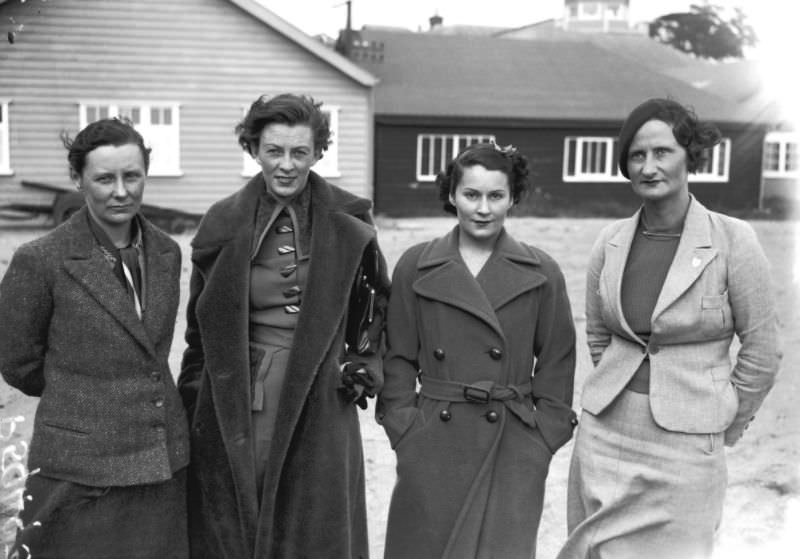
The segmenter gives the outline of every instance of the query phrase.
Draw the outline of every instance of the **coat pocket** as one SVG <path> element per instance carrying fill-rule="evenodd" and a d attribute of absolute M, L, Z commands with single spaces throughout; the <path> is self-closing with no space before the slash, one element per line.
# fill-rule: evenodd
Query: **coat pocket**
<path fill-rule="evenodd" d="M 68 426 L 54 422 L 50 420 L 45 420 L 41 422 L 43 426 L 55 432 L 59 432 L 70 435 L 82 438 L 87 438 L 92 434 L 88 431 L 81 427 Z"/>
<path fill-rule="evenodd" d="M 715 328 L 725 328 L 731 326 L 730 309 L 727 290 L 719 295 L 703 295 L 701 298 L 701 311 L 703 324 L 711 326 Z"/>

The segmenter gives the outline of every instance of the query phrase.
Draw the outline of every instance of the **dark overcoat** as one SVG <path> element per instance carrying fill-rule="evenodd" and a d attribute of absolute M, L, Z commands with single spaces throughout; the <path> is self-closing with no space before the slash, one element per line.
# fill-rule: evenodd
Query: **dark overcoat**
<path fill-rule="evenodd" d="M 458 253 L 458 227 L 444 237 L 409 249 L 396 265 L 387 321 L 387 353 L 384 364 L 385 383 L 377 413 L 397 454 L 397 480 L 390 508 L 386 547 L 386 558 L 445 558 L 532 557 L 535 552 L 536 532 L 541 511 L 545 479 L 551 455 L 571 437 L 576 417 L 571 408 L 575 359 L 574 327 L 563 277 L 556 263 L 541 250 L 519 243 L 503 231 L 489 259 L 477 277 L 473 277 Z"/>
<path fill-rule="evenodd" d="M 248 343 L 250 254 L 259 195 L 266 187 L 260 173 L 238 192 L 214 205 L 204 218 L 193 242 L 193 268 L 187 312 L 187 348 L 178 385 L 190 414 L 192 449 L 190 472 L 190 533 L 193 558 L 333 557 L 352 558 L 368 556 L 362 445 L 356 408 L 340 394 L 340 364 L 349 359 L 344 350 L 344 331 L 349 295 L 364 248 L 377 237 L 369 213 L 372 204 L 328 183 L 312 172 L 307 187 L 311 189 L 311 252 L 308 276 L 282 391 L 260 507 L 256 486 L 250 399 L 250 369 Z M 380 376 L 380 357 L 369 359 L 373 372 Z M 381 282 L 389 288 L 384 265 Z"/>
<path fill-rule="evenodd" d="M 164 233 L 141 217 L 145 259 L 146 287 L 143 316 L 140 320 L 126 291 L 103 256 L 88 225 L 87 209 L 82 208 L 69 221 L 42 237 L 18 248 L 0 285 L 0 370 L 6 382 L 31 396 L 39 396 L 29 457 L 29 468 L 49 477 L 91 486 L 125 486 L 154 483 L 170 479 L 173 472 L 186 466 L 189 458 L 189 443 L 185 413 L 169 369 L 168 361 L 178 304 L 181 254 L 178 245 Z"/>

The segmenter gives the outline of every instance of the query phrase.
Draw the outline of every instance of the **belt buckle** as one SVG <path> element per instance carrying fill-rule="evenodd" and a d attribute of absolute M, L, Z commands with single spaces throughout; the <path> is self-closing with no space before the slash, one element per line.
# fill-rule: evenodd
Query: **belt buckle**
<path fill-rule="evenodd" d="M 464 399 L 468 402 L 486 404 L 488 404 L 491 398 L 491 392 L 487 389 L 472 385 L 466 385 L 463 390 Z"/>

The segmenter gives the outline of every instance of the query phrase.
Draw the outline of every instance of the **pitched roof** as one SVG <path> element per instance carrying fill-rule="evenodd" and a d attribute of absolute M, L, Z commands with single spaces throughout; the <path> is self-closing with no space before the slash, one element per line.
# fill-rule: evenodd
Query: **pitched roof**
<path fill-rule="evenodd" d="M 611 48 L 601 48 L 590 40 L 567 39 L 529 40 L 468 36 L 446 36 L 424 33 L 378 31 L 367 28 L 361 32 L 362 39 L 383 46 L 381 62 L 365 60 L 361 65 L 382 80 L 375 93 L 375 115 L 400 115 L 549 120 L 585 120 L 618 122 L 643 100 L 652 97 L 670 97 L 693 106 L 701 118 L 723 122 L 739 122 L 744 121 L 738 104 L 716 93 L 695 87 L 683 80 L 660 72 L 661 66 L 651 67 L 637 61 L 635 56 L 623 56 Z"/>
<path fill-rule="evenodd" d="M 277 15 L 255 0 L 228 0 L 232 3 L 317 57 L 321 59 L 362 85 L 372 88 L 378 81 L 376 77 L 320 42 L 312 38 Z"/>

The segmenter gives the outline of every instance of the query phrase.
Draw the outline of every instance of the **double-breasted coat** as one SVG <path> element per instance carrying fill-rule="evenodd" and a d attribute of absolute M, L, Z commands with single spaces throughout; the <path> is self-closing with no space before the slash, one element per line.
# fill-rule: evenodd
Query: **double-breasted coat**
<path fill-rule="evenodd" d="M 187 344 L 178 385 L 190 415 L 192 454 L 189 479 L 190 509 L 189 527 L 193 558 L 331 557 L 356 558 L 368 555 L 362 446 L 356 407 L 339 393 L 341 364 L 350 359 L 343 347 L 349 295 L 364 248 L 377 237 L 370 215 L 371 203 L 327 183 L 312 171 L 307 188 L 311 189 L 311 249 L 308 276 L 288 363 L 261 499 L 256 493 L 253 434 L 251 422 L 248 332 L 250 258 L 258 197 L 266 186 L 260 173 L 238 192 L 214 205 L 204 218 L 192 243 L 193 268 L 187 312 Z M 380 357 L 374 356 L 365 360 L 381 383 Z M 384 263 L 380 290 L 389 290 Z"/>
<path fill-rule="evenodd" d="M 551 455 L 571 437 L 576 417 L 571 408 L 575 359 L 574 327 L 563 276 L 556 263 L 541 250 L 519 243 L 503 231 L 490 258 L 475 278 L 458 255 L 458 226 L 445 237 L 409 249 L 396 265 L 387 321 L 387 353 L 384 364 L 385 383 L 377 413 L 397 454 L 397 480 L 390 508 L 386 546 L 386 558 L 532 557 L 535 552 L 536 534 L 542 506 L 545 479 Z"/>
<path fill-rule="evenodd" d="M 182 403 L 170 373 L 168 362 L 178 304 L 181 254 L 177 243 L 140 216 L 145 257 L 146 286 L 143 316 L 140 320 L 129 296 L 100 251 L 88 224 L 87 210 L 83 207 L 66 223 L 42 237 L 18 248 L 0 285 L 0 371 L 7 382 L 28 395 L 39 397 L 29 455 L 29 468 L 51 478 L 97 487 L 149 484 L 169 480 L 174 472 L 187 465 L 189 454 L 187 425 Z"/>

